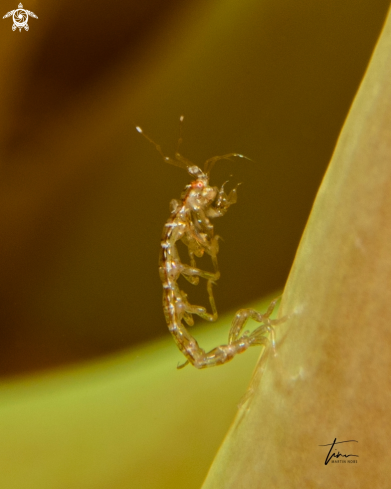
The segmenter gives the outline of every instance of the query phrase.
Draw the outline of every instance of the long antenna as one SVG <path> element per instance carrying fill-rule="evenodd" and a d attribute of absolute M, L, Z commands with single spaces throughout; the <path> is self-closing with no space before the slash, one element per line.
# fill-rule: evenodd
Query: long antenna
<path fill-rule="evenodd" d="M 161 146 L 154 142 L 149 136 L 145 134 L 141 127 L 137 126 L 136 125 L 136 130 L 146 138 L 156 149 L 162 157 L 165 162 L 167 163 L 181 168 L 188 169 L 188 165 L 184 162 L 180 160 L 175 160 L 172 158 L 168 156 L 164 155 L 163 150 L 162 152 Z"/>
<path fill-rule="evenodd" d="M 254 161 L 249 158 L 241 154 L 234 153 L 230 153 L 225 155 L 212 157 L 205 162 L 204 167 L 204 172 L 208 175 L 210 175 L 210 173 L 213 167 L 217 161 L 224 159 L 231 160 L 231 157 L 237 157 L 249 160 L 250 161 Z"/>
<path fill-rule="evenodd" d="M 184 117 L 182 114 L 179 119 L 180 120 L 179 131 L 179 137 L 177 145 L 177 149 L 176 153 L 179 154 L 179 150 L 181 143 L 182 145 L 183 140 L 182 135 L 183 137 L 183 125 Z"/>

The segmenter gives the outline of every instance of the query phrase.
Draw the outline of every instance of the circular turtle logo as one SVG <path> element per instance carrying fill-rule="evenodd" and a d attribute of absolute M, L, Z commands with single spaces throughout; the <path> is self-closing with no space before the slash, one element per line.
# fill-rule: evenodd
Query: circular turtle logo
<path fill-rule="evenodd" d="M 12 16 L 13 20 L 12 30 L 14 31 L 18 28 L 20 32 L 23 27 L 27 31 L 29 30 L 28 21 L 29 16 L 38 19 L 37 15 L 32 12 L 28 10 L 24 9 L 22 3 L 19 3 L 18 7 L 19 8 L 9 12 L 3 16 L 3 19 Z"/>

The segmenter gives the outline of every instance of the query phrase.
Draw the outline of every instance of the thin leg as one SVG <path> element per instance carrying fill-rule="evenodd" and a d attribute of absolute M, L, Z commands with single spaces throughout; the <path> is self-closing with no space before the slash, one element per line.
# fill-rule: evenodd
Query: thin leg
<path fill-rule="evenodd" d="M 180 272 L 185 276 L 187 275 L 201 277 L 207 279 L 207 288 L 209 299 L 210 304 L 212 309 L 212 314 L 208 313 L 204 307 L 198 306 L 192 306 L 191 304 L 187 303 L 186 311 L 192 314 L 196 314 L 206 320 L 211 321 L 216 321 L 218 316 L 214 298 L 212 288 L 213 283 L 220 277 L 220 272 L 216 271 L 215 273 L 207 272 L 181 264 L 185 268 Z"/>
<path fill-rule="evenodd" d="M 184 264 L 180 263 L 180 267 L 181 267 L 180 271 L 182 275 L 186 276 L 195 276 L 203 278 L 209 281 L 214 282 L 218 280 L 220 276 L 220 272 L 214 272 L 214 273 L 201 270 L 197 268 Z"/>
<path fill-rule="evenodd" d="M 189 327 L 194 325 L 194 320 L 191 314 L 186 311 L 183 314 L 183 318 Z"/>
<path fill-rule="evenodd" d="M 199 281 L 199 277 L 198 276 L 190 275 L 183 274 L 184 278 L 189 281 L 192 285 L 198 285 Z M 188 251 L 188 252 L 190 260 L 190 264 L 191 268 L 196 268 L 196 263 L 194 255 L 194 252 L 191 251 L 189 246 Z"/>
<path fill-rule="evenodd" d="M 252 332 L 254 342 L 259 337 L 270 331 L 273 348 L 275 348 L 275 338 L 273 325 L 281 321 L 279 320 L 270 320 L 269 317 L 272 313 L 276 304 L 280 297 L 278 297 L 271 302 L 266 312 L 262 314 L 253 309 L 242 309 L 237 312 L 233 320 L 229 334 L 229 342 L 230 344 L 236 341 L 244 328 L 245 324 L 250 318 L 257 322 L 262 323 L 262 325 Z"/>
<path fill-rule="evenodd" d="M 212 314 L 208 313 L 205 307 L 201 306 L 193 305 L 186 301 L 186 312 L 190 314 L 195 314 L 208 321 L 213 322 L 217 320 L 218 316 L 217 308 L 216 307 L 212 289 L 212 281 L 208 279 L 207 285 L 207 289 L 209 297 L 209 301 L 212 309 Z"/>

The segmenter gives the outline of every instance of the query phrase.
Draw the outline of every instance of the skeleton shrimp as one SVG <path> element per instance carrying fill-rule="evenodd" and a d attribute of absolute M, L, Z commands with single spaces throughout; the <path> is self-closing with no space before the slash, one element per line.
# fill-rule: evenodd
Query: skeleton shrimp
<path fill-rule="evenodd" d="M 212 289 L 213 284 L 220 278 L 217 260 L 219 237 L 214 234 L 214 228 L 211 219 L 222 216 L 226 213 L 229 207 L 237 201 L 237 186 L 226 195 L 223 184 L 220 189 L 209 185 L 209 180 L 211 169 L 217 161 L 235 157 L 249 159 L 240 154 L 232 153 L 211 158 L 205 162 L 203 171 L 180 154 L 179 147 L 182 140 L 180 135 L 174 159 L 164 155 L 160 146 L 147 136 L 140 127 L 136 127 L 137 131 L 153 144 L 165 162 L 186 169 L 193 179 L 191 183 L 185 187 L 180 200 L 171 200 L 171 215 L 163 229 L 159 261 L 159 272 L 163 287 L 163 310 L 168 327 L 179 349 L 187 359 L 185 363 L 176 368 L 183 368 L 189 363 L 199 369 L 221 365 L 233 359 L 234 356 L 245 351 L 250 347 L 260 345 L 266 346 L 268 342 L 267 334 L 270 333 L 273 349 L 275 349 L 274 326 L 282 320 L 273 320 L 269 318 L 279 298 L 273 300 L 263 315 L 252 309 L 241 309 L 234 315 L 228 338 L 228 344 L 219 346 L 208 352 L 204 351 L 183 324 L 183 319 L 189 327 L 194 324 L 193 314 L 195 314 L 208 321 L 216 321 L 218 316 Z M 200 278 L 205 279 L 212 313 L 207 312 L 206 307 L 190 304 L 187 299 L 187 294 L 179 288 L 177 281 L 181 275 L 193 285 L 197 285 Z M 214 272 L 204 271 L 196 267 L 195 257 L 202 257 L 205 253 L 211 257 Z M 188 247 L 190 265 L 181 262 L 176 243 L 180 240 Z M 242 333 L 248 318 L 262 324 L 252 332 Z M 183 115 L 179 120 L 183 123 Z"/>

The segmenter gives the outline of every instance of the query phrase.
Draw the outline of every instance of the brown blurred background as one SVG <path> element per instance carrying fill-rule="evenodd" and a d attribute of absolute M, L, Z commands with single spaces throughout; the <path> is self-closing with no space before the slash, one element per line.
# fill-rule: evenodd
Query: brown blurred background
<path fill-rule="evenodd" d="M 161 230 L 169 214 L 169 200 L 178 198 L 189 177 L 183 170 L 165 165 L 153 147 L 133 129 L 138 124 L 171 155 L 175 152 L 180 115 L 185 114 L 183 154 L 198 165 L 213 155 L 239 151 L 255 161 L 220 162 L 212 174 L 212 184 L 243 182 L 237 203 L 223 219 L 215 221 L 217 232 L 224 238 L 219 255 L 222 275 L 215 292 L 219 312 L 241 306 L 284 285 L 311 206 L 351 102 L 361 80 L 389 6 L 389 0 L 354 0 L 319 2 L 307 0 L 216 0 L 121 2 L 54 2 L 28 0 L 23 6 L 39 17 L 29 19 L 29 32 L 12 31 L 12 18 L 2 19 L 0 26 L 0 334 L 0 373 L 8 376 L 108 354 L 160 335 L 168 335 L 161 307 L 161 287 L 156 269 Z M 189 289 L 193 303 L 206 302 L 205 286 Z M 2 3 L 3 15 L 17 7 L 17 0 Z"/>

